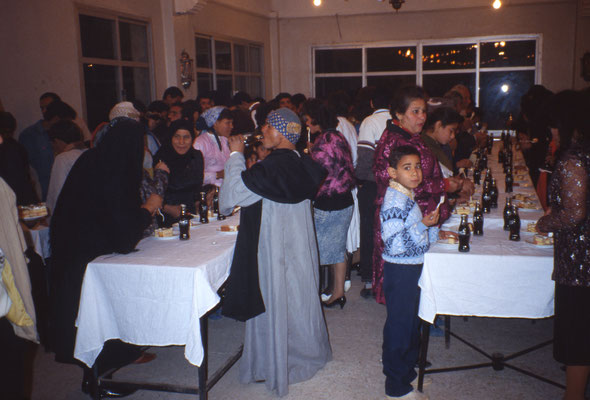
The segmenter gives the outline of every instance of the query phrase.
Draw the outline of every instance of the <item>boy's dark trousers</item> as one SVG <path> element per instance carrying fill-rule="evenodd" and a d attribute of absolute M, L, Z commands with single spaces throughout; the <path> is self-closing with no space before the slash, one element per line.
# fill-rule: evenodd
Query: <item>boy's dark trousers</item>
<path fill-rule="evenodd" d="M 385 262 L 383 288 L 386 302 L 387 316 L 384 328 L 383 355 L 383 371 L 386 376 L 385 391 L 388 396 L 398 397 L 407 394 L 413 389 L 410 383 L 416 378 L 417 374 L 414 369 L 418 359 L 419 345 L 419 319 L 417 315 L 418 310 L 420 290 L 418 286 L 418 281 L 422 271 L 423 264 L 396 264 Z"/>

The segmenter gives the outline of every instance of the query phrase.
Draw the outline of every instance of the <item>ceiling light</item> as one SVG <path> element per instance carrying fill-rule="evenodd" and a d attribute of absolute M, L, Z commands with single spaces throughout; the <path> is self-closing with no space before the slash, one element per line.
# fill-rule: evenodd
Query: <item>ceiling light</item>
<path fill-rule="evenodd" d="M 499 9 L 502 5 L 501 1 L 499 0 L 495 0 L 492 5 L 494 9 Z"/>
<path fill-rule="evenodd" d="M 322 4 L 322 0 L 313 0 L 313 2 L 314 6 L 318 7 Z"/>

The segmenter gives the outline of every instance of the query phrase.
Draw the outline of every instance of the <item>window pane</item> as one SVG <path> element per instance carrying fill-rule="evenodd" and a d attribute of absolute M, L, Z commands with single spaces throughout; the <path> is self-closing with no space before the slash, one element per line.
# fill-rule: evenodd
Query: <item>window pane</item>
<path fill-rule="evenodd" d="M 114 21 L 106 19 L 84 15 L 80 15 L 80 31 L 83 57 L 89 57 L 115 59 L 116 57 L 115 36 L 114 38 L 115 26 Z"/>
<path fill-rule="evenodd" d="M 216 76 L 217 82 L 217 92 L 220 98 L 224 101 L 229 101 L 231 98 L 233 93 L 232 82 L 232 75 L 223 75 L 219 74 Z"/>
<path fill-rule="evenodd" d="M 520 66 L 535 66 L 536 40 L 529 40 L 527 41 L 507 41 L 491 42 L 481 43 L 481 53 L 480 55 L 481 67 L 497 67 Z"/>
<path fill-rule="evenodd" d="M 316 73 L 332 73 L 355 72 L 362 72 L 362 49 L 331 49 L 327 50 L 315 50 L 315 63 Z"/>
<path fill-rule="evenodd" d="M 216 69 L 228 70 L 232 70 L 231 55 L 231 45 L 229 42 L 215 41 L 215 51 Z"/>
<path fill-rule="evenodd" d="M 249 93 L 248 82 L 248 77 L 246 76 L 235 76 L 235 86 L 236 84 L 235 90 L 238 91 L 243 91 Z"/>
<path fill-rule="evenodd" d="M 247 72 L 246 52 L 247 50 L 245 46 L 235 44 L 234 47 L 234 70 L 236 71 L 243 72 Z"/>
<path fill-rule="evenodd" d="M 445 74 L 423 75 L 423 86 L 427 93 L 432 97 L 443 97 L 445 93 L 449 91 L 451 88 L 457 84 L 463 84 L 469 88 L 473 102 L 475 91 L 475 85 L 476 77 L 475 73 L 458 73 L 454 74 Z"/>
<path fill-rule="evenodd" d="M 367 49 L 367 71 L 371 72 L 386 71 L 399 71 L 416 70 L 416 47 L 388 47 L 386 48 L 371 48 Z"/>
<path fill-rule="evenodd" d="M 123 81 L 124 99 L 129 101 L 134 100 L 139 100 L 147 106 L 151 101 L 150 78 L 148 68 L 130 67 L 122 67 Z"/>
<path fill-rule="evenodd" d="M 262 72 L 262 67 L 261 69 L 262 61 L 262 50 L 260 47 L 254 46 L 249 46 L 249 59 L 250 67 L 249 72 L 259 73 Z"/>
<path fill-rule="evenodd" d="M 258 76 L 252 76 L 248 78 L 250 83 L 249 89 L 248 93 L 254 98 L 255 97 L 263 97 L 263 95 L 262 78 Z"/>
<path fill-rule="evenodd" d="M 343 90 L 352 95 L 362 86 L 362 79 L 359 75 L 359 77 L 351 77 L 317 78 L 315 79 L 316 85 L 316 97 L 323 97 L 327 95 L 332 92 L 339 90 Z"/>
<path fill-rule="evenodd" d="M 423 70 L 464 69 L 475 68 L 476 54 L 476 44 L 453 44 L 451 45 L 445 45 L 423 46 Z"/>
<path fill-rule="evenodd" d="M 199 94 L 204 94 L 212 90 L 213 90 L 213 79 L 212 74 L 208 73 L 204 73 L 198 72 L 197 75 L 197 90 Z"/>
<path fill-rule="evenodd" d="M 211 40 L 207 38 L 196 37 L 195 41 L 196 47 L 196 66 L 199 68 L 212 68 L 211 45 Z"/>
<path fill-rule="evenodd" d="M 98 124 L 104 121 L 108 121 L 108 114 L 113 105 L 118 102 L 117 67 L 92 64 L 83 64 L 86 102 L 86 104 L 89 130 L 93 131 Z"/>
<path fill-rule="evenodd" d="M 505 72 L 482 72 L 480 75 L 480 107 L 482 110 L 482 120 L 488 123 L 489 129 L 504 129 L 507 118 L 510 113 L 516 118 L 520 108 L 520 102 L 521 98 L 534 83 L 535 71 L 517 71 Z"/>
<path fill-rule="evenodd" d="M 390 92 L 393 93 L 399 88 L 403 86 L 416 84 L 416 75 L 398 75 L 394 76 L 371 76 L 367 77 L 367 86 L 384 87 L 389 88 Z"/>
<path fill-rule="evenodd" d="M 124 22 L 120 22 L 119 25 L 121 52 L 121 56 L 122 60 L 147 62 L 148 60 L 147 31 L 146 26 Z"/>

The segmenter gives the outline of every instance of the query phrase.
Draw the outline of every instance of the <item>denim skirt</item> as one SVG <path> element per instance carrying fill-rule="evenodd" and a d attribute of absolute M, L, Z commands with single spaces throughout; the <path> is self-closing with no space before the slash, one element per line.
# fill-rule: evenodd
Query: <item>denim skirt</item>
<path fill-rule="evenodd" d="M 348 229 L 351 221 L 353 210 L 353 205 L 341 210 L 330 211 L 326 211 L 314 208 L 314 220 L 320 260 L 320 265 L 329 265 L 346 261 L 346 245 Z"/>

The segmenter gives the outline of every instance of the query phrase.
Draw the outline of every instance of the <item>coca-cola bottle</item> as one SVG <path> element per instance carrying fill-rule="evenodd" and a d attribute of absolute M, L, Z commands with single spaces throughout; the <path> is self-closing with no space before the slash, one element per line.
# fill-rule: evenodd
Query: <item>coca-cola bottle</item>
<path fill-rule="evenodd" d="M 461 220 L 458 231 L 459 241 L 458 252 L 470 252 L 470 246 L 469 242 L 470 238 L 470 230 L 467 219 L 467 215 L 461 215 Z"/>
<path fill-rule="evenodd" d="M 206 193 L 204 192 L 200 192 L 200 197 L 201 197 L 199 206 L 199 210 L 200 222 L 203 224 L 209 223 L 208 214 L 208 206 L 206 200 Z"/>
<path fill-rule="evenodd" d="M 513 191 L 513 187 L 514 179 L 512 173 L 512 168 L 510 167 L 508 167 L 506 172 L 505 181 L 505 191 L 506 193 L 510 193 Z"/>
<path fill-rule="evenodd" d="M 190 237 L 190 219 L 187 212 L 185 203 L 180 205 L 181 208 L 179 222 L 179 239 L 182 240 L 188 240 Z"/>
<path fill-rule="evenodd" d="M 491 208 L 497 208 L 498 206 L 498 190 L 495 177 L 494 179 L 493 177 L 491 180 L 491 185 L 489 191 L 490 191 L 491 201 Z"/>
<path fill-rule="evenodd" d="M 475 208 L 475 210 L 473 216 L 473 231 L 474 235 L 483 235 L 483 230 L 484 216 L 481 209 L 480 204 L 481 203 L 477 202 Z"/>
<path fill-rule="evenodd" d="M 509 230 L 509 240 L 514 241 L 520 241 L 520 230 L 521 224 L 518 212 L 518 208 L 513 205 L 512 208 L 513 213 L 510 217 L 508 222 Z"/>
<path fill-rule="evenodd" d="M 508 231 L 509 227 L 508 222 L 512 214 L 512 204 L 511 197 L 508 196 L 506 199 L 506 203 L 505 207 L 503 211 L 503 219 L 504 221 L 503 230 Z"/>
<path fill-rule="evenodd" d="M 491 209 L 491 201 L 490 188 L 490 184 L 486 181 L 484 181 L 484 185 L 482 195 L 482 211 L 485 213 L 490 213 Z"/>

